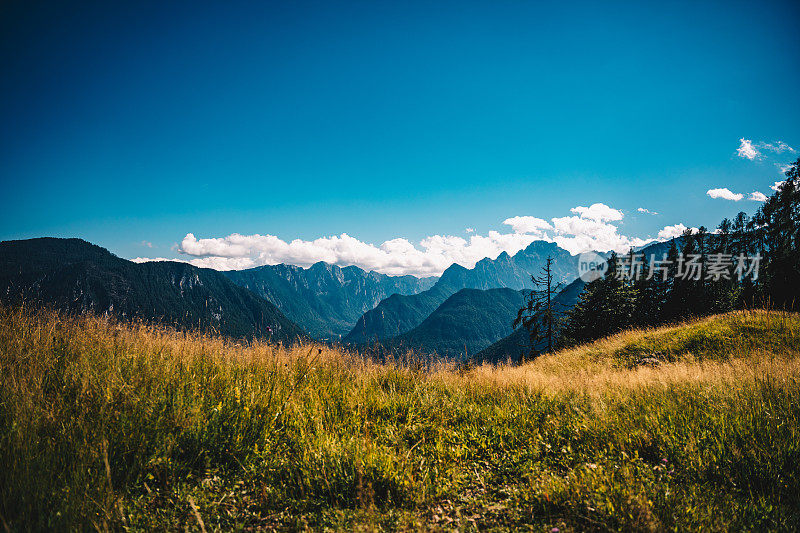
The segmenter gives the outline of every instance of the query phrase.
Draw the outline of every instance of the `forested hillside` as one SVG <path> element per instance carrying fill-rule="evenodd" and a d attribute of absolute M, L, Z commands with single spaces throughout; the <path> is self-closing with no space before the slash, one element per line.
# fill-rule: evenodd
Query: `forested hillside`
<path fill-rule="evenodd" d="M 352 329 L 361 315 L 375 307 L 381 300 L 395 294 L 404 295 L 415 294 L 430 288 L 438 278 L 419 278 L 412 276 L 389 276 L 373 272 L 367 272 L 355 266 L 341 267 L 321 262 L 306 268 L 284 264 L 268 265 L 246 270 L 224 272 L 233 282 L 272 302 L 289 318 L 302 327 L 313 337 L 337 340 Z"/>
<path fill-rule="evenodd" d="M 414 352 L 427 359 L 443 359 L 463 361 L 478 351 L 510 333 L 512 322 L 523 302 L 522 292 L 512 289 L 502 288 L 485 290 L 471 289 L 463 289 L 448 298 L 419 325 L 407 332 L 381 343 L 397 350 Z"/>
<path fill-rule="evenodd" d="M 78 239 L 42 238 L 0 242 L 0 300 L 12 303 L 23 301 L 31 305 L 43 304 L 67 311 L 114 315 L 126 320 L 142 320 L 170 325 L 178 328 L 214 332 L 235 337 L 262 337 L 284 342 L 294 341 L 304 336 L 302 329 L 288 319 L 273 304 L 234 284 L 224 275 L 214 270 L 198 268 L 184 263 L 170 262 L 136 263 L 118 258 L 103 248 Z"/>
<path fill-rule="evenodd" d="M 776 192 L 765 201 L 752 218 L 741 212 L 732 220 L 724 219 L 713 232 L 702 226 L 697 231 L 687 230 L 680 241 L 672 240 L 664 261 L 652 262 L 635 253 L 611 256 L 605 276 L 588 284 L 574 308 L 568 315 L 563 332 L 562 344 L 578 343 L 602 337 L 629 327 L 646 327 L 742 308 L 764 307 L 797 310 L 800 302 L 800 158 L 785 171 L 785 180 L 776 185 Z"/>
<path fill-rule="evenodd" d="M 478 262 L 472 270 L 457 264 L 451 265 L 431 289 L 412 296 L 394 295 L 382 301 L 373 309 L 362 316 L 352 330 L 343 340 L 350 343 L 365 344 L 400 335 L 416 327 L 450 296 L 463 288 L 481 289 L 504 288 L 519 290 L 531 287 L 530 275 L 538 269 L 548 257 L 553 258 L 556 276 L 567 283 L 577 278 L 577 258 L 550 242 L 536 241 L 512 257 L 503 252 L 494 260 L 486 258 Z"/>

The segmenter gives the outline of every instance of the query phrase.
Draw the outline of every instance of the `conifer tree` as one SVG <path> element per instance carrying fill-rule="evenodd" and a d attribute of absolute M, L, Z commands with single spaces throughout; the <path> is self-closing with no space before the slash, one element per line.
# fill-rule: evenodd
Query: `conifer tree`
<path fill-rule="evenodd" d="M 702 275 L 702 264 L 695 259 L 699 254 L 695 235 L 691 229 L 687 229 L 681 236 L 682 244 L 681 251 L 674 256 L 674 267 L 672 271 L 672 287 L 669 298 L 669 309 L 668 320 L 676 320 L 683 319 L 698 313 L 702 296 L 699 289 L 699 279 Z"/>
<path fill-rule="evenodd" d="M 552 351 L 557 334 L 560 312 L 555 301 L 555 296 L 562 287 L 562 282 L 555 283 L 552 269 L 553 259 L 548 257 L 540 275 L 532 275 L 531 280 L 534 288 L 525 295 L 525 306 L 520 309 L 513 323 L 513 329 L 521 325 L 528 330 L 530 351 L 527 357 L 531 359 L 539 353 Z M 544 348 L 538 352 L 536 348 L 544 342 Z"/>
<path fill-rule="evenodd" d="M 675 239 L 673 238 L 667 253 L 668 267 L 667 278 L 665 292 L 665 300 L 661 315 L 661 321 L 665 322 L 674 321 L 681 317 L 685 309 L 685 305 L 683 299 L 685 290 L 681 285 L 684 281 L 678 277 L 679 259 L 680 252 Z"/>
<path fill-rule="evenodd" d="M 738 307 L 758 305 L 773 305 L 790 309 L 800 309 L 800 157 L 785 172 L 786 178 L 751 219 L 742 211 L 733 220 L 723 219 L 714 233 L 709 233 L 704 226 L 695 231 L 686 229 L 678 241 L 673 238 L 666 259 L 666 280 L 662 268 L 657 271 L 652 258 L 645 258 L 641 263 L 641 276 L 617 276 L 618 264 L 624 260 L 630 265 L 634 264 L 632 252 L 621 260 L 614 253 L 609 260 L 609 268 L 604 277 L 587 284 L 575 307 L 569 312 L 563 335 L 565 341 L 573 343 L 594 339 L 633 325 L 646 326 L 724 311 Z M 744 263 L 746 272 L 741 272 Z"/>
<path fill-rule="evenodd" d="M 709 260 L 708 281 L 709 311 L 713 313 L 727 312 L 733 307 L 738 299 L 739 286 L 733 273 L 732 235 L 733 223 L 725 217 L 719 225 L 709 244 Z M 719 266 L 718 270 L 713 269 L 715 264 Z"/>
<path fill-rule="evenodd" d="M 608 269 L 604 276 L 587 284 L 577 303 L 567 314 L 568 319 L 563 334 L 565 344 L 573 344 L 595 339 L 611 334 L 631 325 L 634 305 L 633 290 L 625 284 L 618 274 L 618 267 L 620 262 L 616 253 L 612 253 L 608 261 Z"/>
<path fill-rule="evenodd" d="M 660 323 L 663 319 L 663 315 L 668 295 L 668 273 L 666 260 L 664 256 L 659 257 L 652 255 L 642 257 L 642 269 L 641 274 L 634 282 L 635 296 L 634 323 L 640 326 L 652 326 Z"/>
<path fill-rule="evenodd" d="M 764 274 L 765 278 L 762 282 L 766 285 L 766 294 L 774 305 L 786 308 L 796 308 L 800 306 L 800 160 L 799 157 L 785 173 L 786 180 L 777 186 L 777 190 L 762 206 L 755 215 L 754 222 L 761 247 L 767 257 Z"/>
<path fill-rule="evenodd" d="M 694 236 L 696 250 L 694 251 L 699 257 L 700 268 L 699 269 L 699 278 L 693 279 L 694 287 L 692 294 L 693 298 L 692 315 L 697 316 L 702 316 L 708 314 L 711 308 L 712 295 L 711 297 L 710 283 L 707 278 L 708 266 L 708 257 L 711 239 L 706 226 L 700 226 Z"/>
<path fill-rule="evenodd" d="M 748 258 L 757 254 L 764 255 L 763 238 L 763 230 L 757 227 L 752 219 L 745 212 L 739 212 L 733 221 L 730 250 L 733 256 L 735 266 L 742 258 Z M 734 274 L 734 281 L 737 292 L 736 299 L 732 306 L 738 308 L 751 307 L 764 300 L 763 291 L 764 272 L 761 268 L 759 278 L 754 280 L 752 275 L 740 278 Z"/>

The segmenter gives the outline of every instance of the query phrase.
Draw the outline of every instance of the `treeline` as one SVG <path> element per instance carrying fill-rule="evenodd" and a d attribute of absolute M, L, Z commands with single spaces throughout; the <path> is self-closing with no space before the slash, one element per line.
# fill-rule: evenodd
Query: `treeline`
<path fill-rule="evenodd" d="M 596 339 L 630 327 L 654 326 L 696 316 L 701 316 L 746 307 L 767 307 L 795 310 L 800 307 L 800 157 L 785 173 L 786 179 L 751 218 L 742 211 L 732 220 L 724 219 L 713 233 L 703 226 L 696 231 L 688 230 L 679 238 L 673 240 L 665 257 L 645 257 L 632 251 L 626 255 L 611 254 L 606 272 L 602 277 L 587 284 L 576 305 L 567 313 L 562 323 L 560 344 L 567 345 Z"/>

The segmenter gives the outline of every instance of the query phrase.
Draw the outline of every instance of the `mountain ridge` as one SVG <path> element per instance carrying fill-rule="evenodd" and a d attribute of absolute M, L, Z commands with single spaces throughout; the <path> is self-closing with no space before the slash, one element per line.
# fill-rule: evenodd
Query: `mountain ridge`
<path fill-rule="evenodd" d="M 472 362 L 481 363 L 487 362 L 496 364 L 511 360 L 517 362 L 521 360 L 523 355 L 530 350 L 529 332 L 523 327 L 519 326 L 507 335 L 484 347 L 471 358 Z M 586 284 L 581 278 L 577 278 L 561 290 L 553 299 L 554 307 L 559 314 L 563 314 L 575 305 Z M 544 340 L 537 344 L 536 348 L 541 349 L 547 345 Z"/>
<path fill-rule="evenodd" d="M 382 300 L 394 294 L 415 294 L 430 288 L 439 278 L 419 278 L 410 275 L 400 276 L 391 276 L 372 271 L 366 271 L 356 266 L 341 267 L 325 262 L 318 262 L 306 268 L 284 264 L 259 266 L 251 269 L 221 272 L 238 285 L 246 288 L 275 305 L 291 319 L 303 327 L 312 337 L 333 339 L 337 340 L 352 329 L 361 315 L 373 308 Z"/>
<path fill-rule="evenodd" d="M 138 263 L 119 258 L 104 248 L 80 239 L 43 238 L 0 242 L 0 299 L 7 302 L 26 299 L 49 305 L 67 312 L 90 312 L 113 315 L 125 320 L 141 319 L 180 328 L 214 332 L 233 337 L 261 337 L 283 342 L 292 342 L 305 337 L 305 332 L 271 303 L 236 285 L 219 271 L 196 267 L 186 263 L 165 261 Z"/>
<path fill-rule="evenodd" d="M 494 259 L 485 258 L 477 262 L 472 270 L 457 264 L 448 267 L 432 288 L 414 295 L 383 299 L 374 309 L 364 313 L 355 326 L 342 340 L 354 344 L 364 344 L 401 335 L 417 326 L 451 295 L 464 288 L 479 289 L 509 288 L 519 290 L 531 287 L 530 274 L 538 274 L 547 257 L 554 257 L 555 276 L 557 281 L 569 282 L 576 278 L 578 256 L 574 256 L 554 243 L 543 241 L 535 241 L 512 257 L 504 251 Z"/>
<path fill-rule="evenodd" d="M 479 363 L 488 362 L 495 364 L 509 360 L 520 360 L 523 354 L 530 350 L 529 334 L 524 327 L 518 327 L 506 337 L 501 339 L 486 347 L 474 356 L 472 360 Z M 587 283 L 579 277 L 564 287 L 555 297 L 554 301 L 558 312 L 563 315 L 576 304 Z M 674 239 L 676 245 L 680 245 L 682 238 L 676 238 L 668 241 L 655 241 L 640 247 L 635 253 L 643 254 L 648 258 L 661 259 L 663 255 L 667 253 Z M 546 346 L 543 340 L 535 348 L 539 350 Z"/>
<path fill-rule="evenodd" d="M 476 289 L 464 288 L 450 296 L 416 327 L 400 335 L 383 341 L 382 345 L 391 349 L 410 349 L 426 356 L 435 355 L 452 360 L 464 360 L 474 353 L 502 338 L 512 331 L 512 322 L 523 302 L 523 292 L 508 288 Z"/>

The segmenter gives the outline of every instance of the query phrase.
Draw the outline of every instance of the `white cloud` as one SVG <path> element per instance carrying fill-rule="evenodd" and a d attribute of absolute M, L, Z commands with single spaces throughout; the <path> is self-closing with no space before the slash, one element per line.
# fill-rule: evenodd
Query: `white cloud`
<path fill-rule="evenodd" d="M 144 240 L 140 242 L 140 245 L 149 248 L 153 248 L 153 244 L 151 242 Z"/>
<path fill-rule="evenodd" d="M 618 252 L 626 252 L 632 247 L 641 247 L 652 240 L 628 237 L 617 233 L 617 227 L 613 225 L 574 217 L 563 217 L 561 218 L 553 219 L 557 234 L 551 239 L 558 245 L 573 254 L 593 250 L 603 252 L 614 250 Z"/>
<path fill-rule="evenodd" d="M 787 173 L 794 168 L 794 164 L 792 163 L 783 165 L 776 163 L 776 165 L 779 169 L 781 173 L 785 175 Z"/>
<path fill-rule="evenodd" d="M 734 201 L 738 201 L 742 199 L 744 195 L 740 193 L 734 193 L 727 188 L 718 188 L 716 189 L 711 189 L 707 191 L 707 195 L 712 198 L 717 198 Z"/>
<path fill-rule="evenodd" d="M 645 208 L 640 207 L 636 210 L 640 213 L 655 215 L 657 215 L 660 213 L 655 212 Z"/>
<path fill-rule="evenodd" d="M 737 153 L 738 157 L 747 159 L 753 161 L 765 158 L 761 151 L 768 151 L 778 154 L 786 152 L 796 153 L 795 149 L 784 142 L 779 140 L 772 142 L 760 142 L 754 143 L 750 139 L 741 138 L 739 147 L 737 149 Z"/>
<path fill-rule="evenodd" d="M 543 219 L 531 216 L 516 216 L 505 220 L 504 220 L 503 224 L 511 226 L 512 230 L 516 233 L 527 233 L 540 234 L 547 230 L 552 230 L 552 225 Z"/>
<path fill-rule="evenodd" d="M 156 262 L 164 261 L 175 262 L 181 262 L 188 263 L 189 261 L 173 258 L 172 259 L 168 258 L 161 257 L 153 258 L 137 257 L 130 260 L 135 263 Z"/>
<path fill-rule="evenodd" d="M 465 230 L 465 233 L 474 233 L 475 231 L 475 229 L 471 227 L 467 227 Z"/>
<path fill-rule="evenodd" d="M 622 212 L 603 204 L 594 204 L 589 207 L 577 207 L 571 210 L 575 215 L 553 218 L 549 221 L 531 216 L 517 216 L 506 219 L 503 224 L 510 228 L 510 232 L 490 231 L 485 235 L 471 234 L 465 238 L 451 235 L 431 235 L 415 244 L 404 238 L 395 238 L 378 245 L 363 242 L 347 234 L 323 237 L 309 241 L 298 239 L 287 242 L 273 235 L 250 235 L 232 234 L 225 237 L 199 239 L 189 232 L 180 243 L 178 251 L 188 258 L 182 260 L 196 266 L 225 270 L 243 269 L 268 264 L 286 263 L 307 267 L 319 261 L 345 266 L 353 265 L 391 275 L 413 274 L 419 276 L 439 275 L 454 262 L 471 269 L 476 262 L 486 257 L 495 258 L 503 251 L 513 255 L 538 239 L 553 242 L 573 254 L 590 250 L 626 252 L 632 247 L 640 247 L 654 240 L 627 236 L 619 233 L 617 224 L 624 216 Z M 658 239 L 664 240 L 680 234 L 686 227 L 681 224 L 666 227 L 659 232 Z M 133 261 L 142 262 L 150 259 L 138 257 Z"/>
<path fill-rule="evenodd" d="M 698 228 L 689 228 L 681 223 L 670 226 L 666 226 L 658 232 L 658 240 L 668 240 L 673 238 L 680 237 L 687 229 L 691 229 L 693 233 L 696 232 Z"/>
<path fill-rule="evenodd" d="M 180 245 L 180 252 L 194 257 L 188 261 L 193 265 L 224 270 L 249 268 L 267 264 L 288 263 L 306 267 L 320 261 L 344 266 L 351 265 L 392 275 L 412 274 L 422 276 L 439 275 L 454 262 L 470 267 L 484 257 L 495 257 L 503 251 L 514 254 L 541 236 L 522 233 L 503 234 L 492 230 L 487 236 L 473 235 L 466 239 L 457 236 L 435 235 L 424 238 L 417 247 L 406 239 L 398 238 L 386 241 L 378 246 L 360 241 L 346 234 L 319 238 L 312 241 L 295 240 L 286 242 L 273 235 L 246 235 L 234 234 L 220 238 L 198 239 L 191 233 L 186 235 Z"/>
<path fill-rule="evenodd" d="M 785 182 L 785 180 L 781 181 L 776 181 L 770 188 L 775 191 L 778 191 Z"/>
<path fill-rule="evenodd" d="M 617 226 L 609 222 L 622 220 L 625 214 L 602 203 L 595 203 L 588 207 L 580 206 L 570 209 L 578 216 L 556 217 L 549 222 L 536 217 L 526 216 L 519 216 L 507 219 L 503 222 L 511 227 L 515 232 L 533 235 L 538 239 L 551 241 L 573 254 L 591 250 L 606 252 L 612 250 L 621 252 L 646 244 L 648 240 L 620 235 Z"/>
<path fill-rule="evenodd" d="M 774 143 L 770 143 L 762 142 L 757 145 L 761 149 L 767 150 L 778 153 L 782 153 L 787 151 L 792 153 L 796 153 L 796 150 L 782 141 L 775 141 Z"/>
<path fill-rule="evenodd" d="M 737 153 L 740 158 L 745 158 L 751 160 L 755 160 L 759 158 L 760 154 L 758 150 L 754 147 L 752 141 L 748 139 L 742 138 L 740 140 L 740 145 L 737 149 Z"/>
<path fill-rule="evenodd" d="M 767 196 L 762 193 L 758 191 L 753 191 L 750 195 L 748 199 L 751 200 L 760 202 L 764 202 L 767 200 Z"/>
<path fill-rule="evenodd" d="M 587 208 L 580 206 L 572 208 L 570 212 L 579 214 L 581 218 L 598 221 L 617 221 L 622 220 L 624 214 L 620 211 L 601 203 L 596 203 Z"/>

